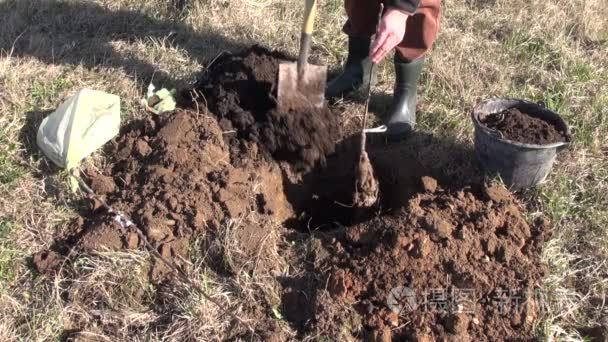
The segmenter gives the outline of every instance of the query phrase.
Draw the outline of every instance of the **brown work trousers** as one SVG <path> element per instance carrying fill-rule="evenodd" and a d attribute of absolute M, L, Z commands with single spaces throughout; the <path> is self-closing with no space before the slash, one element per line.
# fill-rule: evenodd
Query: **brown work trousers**
<path fill-rule="evenodd" d="M 420 6 L 413 15 L 409 17 L 406 23 L 406 30 L 404 40 L 395 48 L 402 58 L 408 61 L 412 61 L 424 56 L 431 48 L 435 40 L 439 30 L 440 16 L 440 0 L 421 0 Z M 384 0 L 345 0 L 345 6 L 348 19 L 342 30 L 350 36 L 357 37 L 370 37 L 375 33 L 380 5 Z"/>

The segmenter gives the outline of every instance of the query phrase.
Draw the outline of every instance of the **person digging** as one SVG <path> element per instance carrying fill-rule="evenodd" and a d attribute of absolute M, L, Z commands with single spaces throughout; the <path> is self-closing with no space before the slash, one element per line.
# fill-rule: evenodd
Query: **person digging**
<path fill-rule="evenodd" d="M 381 117 L 384 125 L 368 131 L 370 132 L 384 132 L 390 140 L 398 140 L 405 137 L 414 128 L 416 121 L 416 101 L 418 80 L 423 68 L 425 56 L 432 47 L 439 29 L 440 13 L 440 0 L 345 0 L 345 7 L 348 19 L 343 28 L 348 37 L 348 56 L 342 72 L 327 85 L 326 98 L 340 98 L 356 92 L 364 91 L 376 83 L 376 75 L 370 75 L 373 71 L 372 65 L 378 63 L 394 50 L 394 63 L 396 77 L 392 102 L 387 112 Z M 385 4 L 385 9 L 378 24 L 378 14 L 381 4 Z M 370 37 L 376 34 L 373 44 Z"/>

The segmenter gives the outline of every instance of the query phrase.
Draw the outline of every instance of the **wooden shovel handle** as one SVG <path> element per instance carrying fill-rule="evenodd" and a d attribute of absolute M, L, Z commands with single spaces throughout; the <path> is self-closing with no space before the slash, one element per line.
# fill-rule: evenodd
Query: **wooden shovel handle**
<path fill-rule="evenodd" d="M 317 11 L 317 0 L 306 0 L 305 5 L 304 20 L 302 28 L 302 33 L 312 34 Z"/>
<path fill-rule="evenodd" d="M 309 53 L 310 55 L 311 40 L 317 9 L 317 0 L 306 0 L 305 3 L 304 19 L 300 43 L 300 50 L 298 58 L 298 71 L 300 78 L 304 74 L 308 61 Z"/>

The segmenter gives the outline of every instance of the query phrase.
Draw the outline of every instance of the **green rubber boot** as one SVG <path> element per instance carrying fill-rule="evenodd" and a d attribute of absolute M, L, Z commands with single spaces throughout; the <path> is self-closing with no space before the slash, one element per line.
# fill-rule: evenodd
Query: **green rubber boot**
<path fill-rule="evenodd" d="M 372 72 L 372 63 L 369 57 L 371 38 L 349 37 L 348 48 L 348 56 L 342 73 L 329 82 L 326 91 L 326 99 L 342 97 L 361 91 L 365 93 L 368 87 L 370 86 L 369 81 L 370 72 Z M 375 75 L 372 75 L 372 82 L 371 86 L 375 85 L 376 79 Z"/>
<path fill-rule="evenodd" d="M 394 60 L 396 78 L 392 103 L 389 109 L 385 114 L 383 118 L 387 129 L 386 134 L 391 140 L 404 138 L 414 128 L 416 121 L 417 88 L 419 79 L 424 65 L 424 60 L 423 58 L 410 62 L 404 61 L 396 52 Z"/>

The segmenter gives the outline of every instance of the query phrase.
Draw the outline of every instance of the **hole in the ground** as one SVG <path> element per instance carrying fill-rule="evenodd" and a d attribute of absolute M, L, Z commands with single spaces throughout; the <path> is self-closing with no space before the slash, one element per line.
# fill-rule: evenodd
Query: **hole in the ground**
<path fill-rule="evenodd" d="M 380 184 L 380 195 L 377 206 L 369 210 L 362 210 L 352 205 L 355 180 L 355 166 L 359 156 L 358 133 L 343 140 L 337 145 L 335 153 L 327 158 L 326 166 L 318 166 L 303 176 L 302 181 L 294 184 L 285 177 L 284 186 L 286 195 L 296 212 L 298 217 L 290 219 L 289 226 L 307 230 L 313 230 L 333 227 L 333 222 L 347 227 L 362 222 L 379 215 L 383 215 L 397 210 L 406 205 L 411 197 L 423 190 L 422 177 L 428 175 L 441 176 L 441 170 L 425 167 L 420 162 L 416 147 L 425 134 L 415 133 L 402 144 L 388 144 L 382 141 L 373 141 L 368 144 L 367 150 L 376 175 Z"/>

